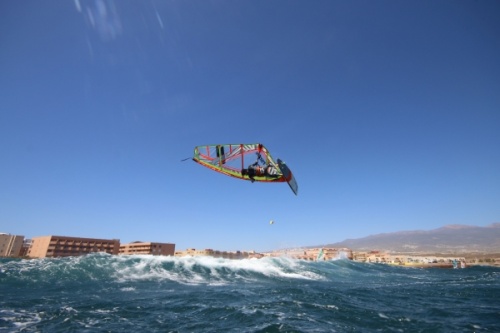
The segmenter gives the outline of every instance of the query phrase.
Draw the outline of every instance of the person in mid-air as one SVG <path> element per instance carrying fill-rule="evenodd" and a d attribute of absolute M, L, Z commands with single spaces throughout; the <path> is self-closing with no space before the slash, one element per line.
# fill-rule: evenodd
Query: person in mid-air
<path fill-rule="evenodd" d="M 242 168 L 241 173 L 243 176 L 248 175 L 252 183 L 255 181 L 255 176 L 275 177 L 279 177 L 275 168 L 270 164 L 268 164 L 264 166 L 260 166 L 256 160 L 256 162 L 250 165 L 249 165 L 247 169 L 243 169 Z"/>

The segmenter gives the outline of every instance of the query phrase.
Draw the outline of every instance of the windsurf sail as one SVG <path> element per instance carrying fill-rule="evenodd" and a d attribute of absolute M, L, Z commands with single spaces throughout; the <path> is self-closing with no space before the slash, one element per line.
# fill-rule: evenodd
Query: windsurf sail
<path fill-rule="evenodd" d="M 323 248 L 321 248 L 316 259 L 316 261 L 324 260 L 324 255 Z"/>
<path fill-rule="evenodd" d="M 294 193 L 296 196 L 298 193 L 298 185 L 291 171 L 285 163 L 278 158 L 277 162 L 280 169 L 283 174 L 283 176 Z"/>
<path fill-rule="evenodd" d="M 296 183 L 289 169 L 285 170 L 281 167 L 285 164 L 280 160 L 275 161 L 266 147 L 259 143 L 252 144 L 218 144 L 195 146 L 193 160 L 201 165 L 219 173 L 236 178 L 246 180 L 252 180 L 258 182 L 286 182 L 290 183 L 291 178 Z M 262 168 L 265 172 L 251 176 L 245 173 L 251 165 Z M 296 189 L 293 193 L 297 194 Z"/>

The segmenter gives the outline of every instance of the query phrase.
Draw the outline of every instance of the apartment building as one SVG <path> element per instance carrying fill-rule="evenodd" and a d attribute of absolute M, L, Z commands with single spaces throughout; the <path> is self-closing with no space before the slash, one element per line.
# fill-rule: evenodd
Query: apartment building
<path fill-rule="evenodd" d="M 120 245 L 119 254 L 122 255 L 143 254 L 152 255 L 161 255 L 166 256 L 171 255 L 172 257 L 175 253 L 175 244 L 169 243 L 145 242 L 136 241 L 131 243 Z"/>
<path fill-rule="evenodd" d="M 20 252 L 20 257 L 26 257 L 28 253 L 28 251 L 31 245 L 32 241 L 31 239 L 27 239 L 25 238 L 23 243 L 22 248 Z"/>
<path fill-rule="evenodd" d="M 0 257 L 17 257 L 21 255 L 22 245 L 23 247 L 24 236 L 13 235 L 5 233 L 0 233 Z"/>
<path fill-rule="evenodd" d="M 33 258 L 56 257 L 77 256 L 95 252 L 104 252 L 110 254 L 118 254 L 120 246 L 120 241 L 117 239 L 102 239 L 86 238 L 62 236 L 42 236 L 40 237 L 33 237 L 32 242 L 27 255 Z"/>

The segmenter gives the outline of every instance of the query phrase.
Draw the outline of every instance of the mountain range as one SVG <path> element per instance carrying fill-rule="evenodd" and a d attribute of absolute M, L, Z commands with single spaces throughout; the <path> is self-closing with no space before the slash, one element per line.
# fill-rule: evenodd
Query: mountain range
<path fill-rule="evenodd" d="M 408 253 L 416 253 L 420 252 L 435 253 L 500 253 L 500 223 L 495 223 L 484 227 L 463 225 L 447 225 L 437 229 L 426 231 L 419 230 L 415 231 L 404 231 L 378 234 L 358 239 L 347 239 L 341 242 L 321 246 L 325 247 L 346 247 L 356 251 L 370 251 L 375 250 Z"/>

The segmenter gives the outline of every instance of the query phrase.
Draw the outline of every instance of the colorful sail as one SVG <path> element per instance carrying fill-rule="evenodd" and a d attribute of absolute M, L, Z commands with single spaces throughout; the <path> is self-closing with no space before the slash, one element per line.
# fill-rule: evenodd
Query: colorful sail
<path fill-rule="evenodd" d="M 220 144 L 195 146 L 193 160 L 202 165 L 217 172 L 236 178 L 246 180 L 250 180 L 258 182 L 288 182 L 295 194 L 297 194 L 298 187 L 292 173 L 280 159 L 274 160 L 266 147 L 258 143 L 253 144 Z M 246 173 L 249 168 L 258 168 L 263 171 L 250 176 Z"/>

